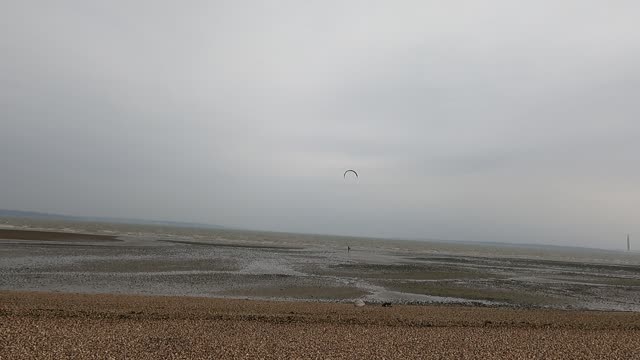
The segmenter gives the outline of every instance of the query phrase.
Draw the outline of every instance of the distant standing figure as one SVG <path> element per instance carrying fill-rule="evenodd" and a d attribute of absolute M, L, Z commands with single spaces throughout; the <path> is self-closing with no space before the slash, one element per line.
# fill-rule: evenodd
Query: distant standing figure
<path fill-rule="evenodd" d="M 350 246 L 348 246 L 348 254 L 350 251 Z"/>

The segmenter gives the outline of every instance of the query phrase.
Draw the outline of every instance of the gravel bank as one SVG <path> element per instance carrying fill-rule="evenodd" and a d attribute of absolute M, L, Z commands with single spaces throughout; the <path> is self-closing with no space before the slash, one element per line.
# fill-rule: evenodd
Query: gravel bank
<path fill-rule="evenodd" d="M 124 358 L 158 359 L 225 358 L 316 358 L 320 359 L 353 358 L 357 359 L 392 358 L 573 359 L 631 359 L 640 357 L 640 313 L 504 309 L 455 306 L 368 306 L 357 308 L 350 304 L 292 302 L 275 302 L 197 298 L 62 294 L 19 292 L 0 292 L 0 359 Z"/>

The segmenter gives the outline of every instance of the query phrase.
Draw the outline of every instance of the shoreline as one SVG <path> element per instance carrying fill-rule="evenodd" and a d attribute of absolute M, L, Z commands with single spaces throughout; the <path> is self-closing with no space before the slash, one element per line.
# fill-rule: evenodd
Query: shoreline
<path fill-rule="evenodd" d="M 0 334 L 0 358 L 57 358 L 61 357 L 86 358 L 97 355 L 101 357 L 168 358 L 412 358 L 519 358 L 523 357 L 566 358 L 632 358 L 640 347 L 640 314 L 623 312 L 475 307 L 456 305 L 395 305 L 388 307 L 369 305 L 359 308 L 352 304 L 221 299 L 192 297 L 0 291 Z"/>

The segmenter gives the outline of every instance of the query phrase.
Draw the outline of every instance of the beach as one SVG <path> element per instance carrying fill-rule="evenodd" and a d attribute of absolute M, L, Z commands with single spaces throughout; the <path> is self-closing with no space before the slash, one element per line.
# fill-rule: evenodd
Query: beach
<path fill-rule="evenodd" d="M 638 359 L 640 346 L 640 313 L 489 308 L 451 305 L 447 306 L 369 305 L 361 307 L 343 303 L 322 303 L 181 297 L 86 294 L 69 294 L 2 291 L 0 298 L 0 359 L 59 359 L 63 358 L 218 359 L 236 358 L 269 359 L 305 358 L 318 359 L 397 359 L 404 358 L 449 359 Z"/>
<path fill-rule="evenodd" d="M 140 359 L 307 359 L 631 359 L 640 357 L 640 259 L 637 255 L 590 249 L 408 241 L 209 229 L 189 229 L 98 223 L 4 221 L 0 240 L 0 359 Z M 365 302 L 365 307 L 354 306 L 355 301 Z"/>
<path fill-rule="evenodd" d="M 465 1 L 360 1 L 0 1 L 0 302 L 0 360 L 61 359 L 620 359 L 640 360 L 640 167 L 636 166 L 640 152 L 640 1 Z"/>
<path fill-rule="evenodd" d="M 395 240 L 213 229 L 200 229 L 101 223 L 46 222 L 7 219 L 0 223 L 0 256 L 0 290 L 23 291 L 54 291 L 72 293 L 100 293 L 205 297 L 264 300 L 294 300 L 332 302 L 352 302 L 358 298 L 369 303 L 418 304 L 451 304 L 514 307 L 597 310 L 640 311 L 640 254 L 580 248 L 511 246 L 504 244 L 486 244 Z"/>

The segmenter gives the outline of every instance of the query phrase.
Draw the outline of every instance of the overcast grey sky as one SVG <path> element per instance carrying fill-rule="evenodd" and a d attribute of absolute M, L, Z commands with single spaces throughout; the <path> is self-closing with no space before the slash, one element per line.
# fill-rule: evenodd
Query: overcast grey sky
<path fill-rule="evenodd" d="M 542 243 L 624 248 L 627 231 L 640 237 L 640 24 L 640 2 L 636 1 L 251 1 L 46 1 L 4 0 L 0 5 L 0 208 L 99 216 L 112 216 L 202 222 L 259 229 L 399 237 Z M 359 170 L 359 182 L 345 182 L 341 175 L 347 167 Z"/>

